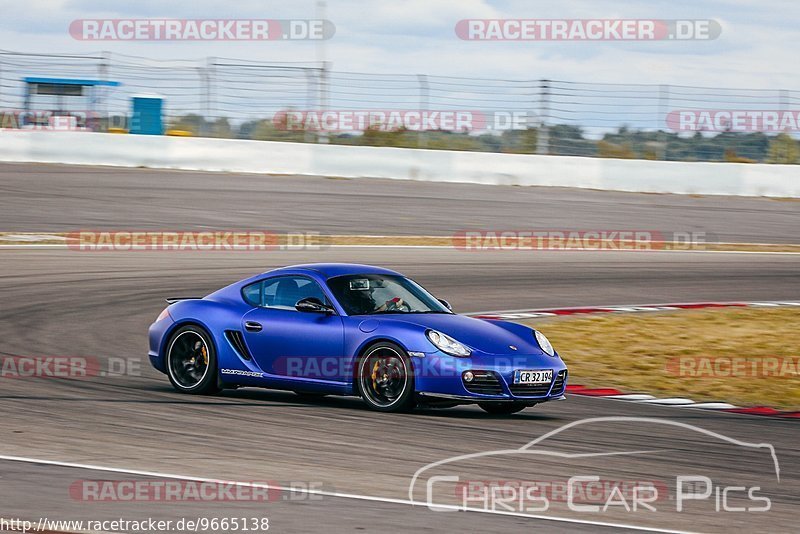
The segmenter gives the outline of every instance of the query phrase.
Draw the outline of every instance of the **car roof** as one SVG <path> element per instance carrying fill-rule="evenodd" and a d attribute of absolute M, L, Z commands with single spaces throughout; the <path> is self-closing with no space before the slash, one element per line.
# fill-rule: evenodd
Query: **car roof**
<path fill-rule="evenodd" d="M 296 274 L 304 272 L 309 273 L 313 272 L 324 278 L 330 278 L 345 275 L 375 274 L 396 275 L 400 275 L 400 273 L 385 268 L 374 266 L 361 264 L 339 263 L 309 263 L 289 266 L 272 270 L 265 273 L 270 275 L 283 274 Z"/>

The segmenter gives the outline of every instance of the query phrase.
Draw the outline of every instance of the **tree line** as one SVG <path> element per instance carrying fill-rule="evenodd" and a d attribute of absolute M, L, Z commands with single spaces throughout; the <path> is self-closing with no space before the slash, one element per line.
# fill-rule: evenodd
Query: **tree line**
<path fill-rule="evenodd" d="M 291 142 L 326 142 L 330 144 L 492 152 L 523 154 L 545 153 L 555 155 L 681 161 L 800 164 L 800 143 L 787 133 L 769 135 L 759 132 L 722 132 L 714 135 L 697 132 L 689 136 L 667 131 L 643 131 L 622 127 L 614 132 L 605 133 L 600 139 L 588 138 L 582 128 L 570 125 L 554 125 L 547 128 L 546 144 L 539 129 L 508 130 L 499 134 L 487 133 L 476 135 L 468 132 L 395 130 L 387 131 L 371 127 L 361 134 L 347 133 L 324 133 L 294 129 L 288 130 L 266 119 L 246 121 L 235 127 L 226 117 L 209 120 L 198 114 L 189 114 L 169 120 L 169 129 L 184 131 L 196 136 Z"/>

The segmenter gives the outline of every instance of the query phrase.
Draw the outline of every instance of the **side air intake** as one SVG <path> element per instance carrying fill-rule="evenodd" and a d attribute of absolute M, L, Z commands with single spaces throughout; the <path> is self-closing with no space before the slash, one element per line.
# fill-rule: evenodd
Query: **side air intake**
<path fill-rule="evenodd" d="M 240 331 L 236 330 L 225 330 L 225 336 L 237 352 L 243 359 L 247 360 L 251 360 L 251 356 L 244 341 L 243 335 Z"/>

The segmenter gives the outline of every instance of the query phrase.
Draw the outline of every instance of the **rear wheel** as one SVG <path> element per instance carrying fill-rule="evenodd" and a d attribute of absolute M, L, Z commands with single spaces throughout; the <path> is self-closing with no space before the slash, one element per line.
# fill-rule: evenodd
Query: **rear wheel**
<path fill-rule="evenodd" d="M 478 406 L 489 414 L 498 415 L 510 415 L 519 412 L 529 406 L 529 404 L 516 402 L 483 402 L 478 404 Z"/>
<path fill-rule="evenodd" d="M 415 406 L 414 378 L 412 365 L 404 350 L 396 344 L 388 342 L 381 342 L 370 347 L 359 361 L 357 379 L 359 390 L 364 402 L 372 409 L 384 412 L 399 412 L 411 410 Z"/>
<path fill-rule="evenodd" d="M 166 354 L 168 375 L 171 383 L 176 390 L 183 393 L 198 394 L 209 394 L 218 392 L 217 381 L 217 361 L 215 349 L 210 336 L 204 328 L 194 325 L 187 325 L 180 328 L 172 335 L 168 344 Z"/>

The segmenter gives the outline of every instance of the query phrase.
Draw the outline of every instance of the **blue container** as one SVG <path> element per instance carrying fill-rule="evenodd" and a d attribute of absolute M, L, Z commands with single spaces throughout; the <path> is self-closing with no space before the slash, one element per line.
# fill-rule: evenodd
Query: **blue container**
<path fill-rule="evenodd" d="M 132 99 L 132 117 L 129 131 L 131 134 L 154 135 L 163 135 L 164 131 L 162 114 L 163 108 L 163 98 L 155 96 L 134 96 Z"/>

